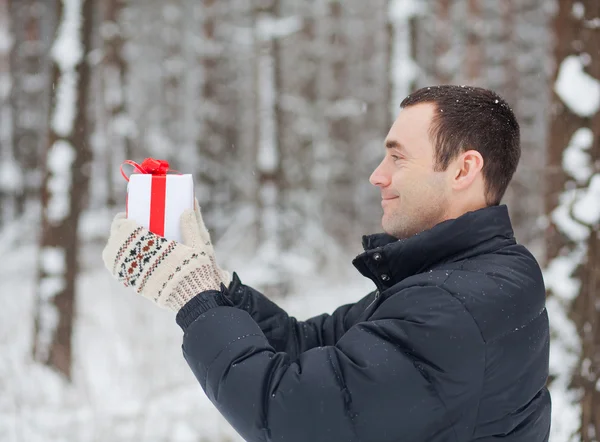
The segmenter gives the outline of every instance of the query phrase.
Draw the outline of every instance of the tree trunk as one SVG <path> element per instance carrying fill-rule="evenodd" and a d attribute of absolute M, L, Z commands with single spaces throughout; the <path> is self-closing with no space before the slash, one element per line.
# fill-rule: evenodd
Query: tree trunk
<path fill-rule="evenodd" d="M 351 72 L 357 75 L 350 84 L 350 94 L 356 98 L 360 104 L 360 109 L 349 127 L 353 158 L 350 174 L 356 177 L 353 184 L 352 199 L 357 219 L 346 247 L 354 252 L 362 234 L 381 231 L 381 218 L 373 215 L 382 213 L 380 201 L 380 190 L 371 184 L 368 179 L 379 163 L 384 153 L 384 139 L 398 113 L 400 102 L 394 97 L 397 92 L 409 89 L 412 79 L 410 56 L 408 16 L 400 21 L 389 16 L 390 0 L 378 0 L 371 2 L 360 2 L 354 7 L 360 15 L 354 19 L 364 24 L 365 35 L 350 33 L 350 45 L 353 49 L 355 62 Z M 395 66 L 395 56 L 402 65 Z"/>
<path fill-rule="evenodd" d="M 600 173 L 597 168 L 600 161 L 600 28 L 597 24 L 600 14 L 600 4 L 595 0 L 569 0 L 559 2 L 558 14 L 554 23 L 556 70 L 547 160 L 547 180 L 545 205 L 548 216 L 546 282 L 549 294 L 548 303 L 553 336 L 550 389 L 553 396 L 553 440 L 580 440 L 584 442 L 597 441 L 600 436 L 600 394 L 598 390 L 600 371 L 600 221 Z"/>
<path fill-rule="evenodd" d="M 353 135 L 353 126 L 360 125 L 364 117 L 361 110 L 365 104 L 354 91 L 362 86 L 361 82 L 352 83 L 352 70 L 359 72 L 365 60 L 356 56 L 356 47 L 352 49 L 349 28 L 355 32 L 359 29 L 363 29 L 362 38 L 366 37 L 367 30 L 361 20 L 353 15 L 354 8 L 346 2 L 332 1 L 329 5 L 328 15 L 327 56 L 323 60 L 327 74 L 323 97 L 327 100 L 324 104 L 331 155 L 329 159 L 329 180 L 322 210 L 322 217 L 325 230 L 338 244 L 348 244 L 356 239 L 354 226 L 357 215 L 354 199 L 354 188 L 356 177 L 352 170 L 356 165 L 358 141 Z"/>
<path fill-rule="evenodd" d="M 286 92 L 291 93 L 286 87 L 286 50 L 289 43 L 284 36 L 279 36 L 269 31 L 269 25 L 281 20 L 288 4 L 281 0 L 270 0 L 254 8 L 255 70 L 257 97 L 256 105 L 255 158 L 257 181 L 255 190 L 257 242 L 261 263 L 268 271 L 270 276 L 262 287 L 268 296 L 282 296 L 288 293 L 290 281 L 288 273 L 282 264 L 282 255 L 289 249 L 291 241 L 286 241 L 289 235 L 283 222 L 288 212 L 286 196 L 288 191 L 282 166 L 284 150 L 287 146 L 286 137 L 293 136 L 286 125 L 289 121 L 288 109 L 284 106 Z M 293 49 L 302 50 L 302 41 L 295 41 L 297 46 Z"/>
<path fill-rule="evenodd" d="M 171 148 L 166 157 L 173 162 L 179 159 L 179 164 L 184 164 L 184 158 L 178 158 L 177 152 L 181 152 L 184 146 L 185 134 L 184 96 L 182 92 L 185 83 L 184 78 L 188 68 L 183 52 L 185 29 L 185 22 L 182 0 L 170 0 L 162 3 L 162 12 L 161 35 L 163 42 L 162 85 L 163 97 L 162 107 L 166 111 L 162 114 L 163 122 L 163 129 L 168 138 Z M 187 158 L 188 163 L 194 158 Z"/>
<path fill-rule="evenodd" d="M 86 58 L 91 46 L 93 0 L 75 1 L 63 1 L 58 9 L 61 20 L 52 51 L 53 84 L 51 101 L 50 128 L 44 164 L 46 165 L 42 190 L 42 223 L 36 294 L 37 298 L 33 347 L 34 359 L 55 369 L 69 379 L 71 375 L 72 349 L 71 343 L 75 309 L 75 288 L 78 271 L 78 224 L 89 182 L 91 153 L 88 142 L 88 130 L 87 111 L 90 71 Z M 73 26 L 73 16 L 80 20 L 80 26 Z M 77 51 L 71 46 L 77 41 Z"/>
<path fill-rule="evenodd" d="M 543 227 L 539 221 L 544 213 L 544 202 L 538 190 L 543 182 L 543 168 L 546 152 L 550 102 L 550 74 L 547 68 L 551 52 L 550 14 L 545 0 L 513 0 L 512 8 L 508 11 L 506 20 L 511 38 L 510 49 L 507 60 L 507 81 L 505 90 L 499 90 L 513 107 L 521 128 L 521 161 L 506 195 L 505 200 L 509 207 L 517 239 L 528 246 L 540 260 L 545 252 L 545 243 L 543 239 Z"/>
<path fill-rule="evenodd" d="M 231 69 L 231 49 L 226 33 L 226 25 L 232 18 L 226 4 L 215 0 L 202 0 L 202 20 L 200 25 L 202 32 L 202 40 L 206 50 L 202 51 L 199 60 L 202 67 L 203 79 L 199 96 L 198 117 L 200 128 L 198 135 L 197 144 L 202 160 L 200 164 L 200 181 L 202 185 L 199 200 L 205 214 L 207 225 L 213 226 L 213 240 L 219 239 L 227 225 L 226 220 L 230 219 L 233 212 L 232 207 L 235 201 L 233 180 L 229 174 L 229 167 L 235 154 L 237 136 L 235 122 L 236 111 L 235 74 Z"/>
<path fill-rule="evenodd" d="M 13 156 L 19 165 L 18 174 L 14 179 L 20 181 L 19 191 L 16 195 L 16 214 L 23 213 L 26 201 L 38 198 L 41 181 L 40 159 L 46 137 L 45 129 L 47 121 L 48 98 L 47 91 L 49 77 L 48 42 L 54 26 L 54 14 L 53 1 L 23 0 L 10 0 L 10 13 L 13 35 L 15 43 L 12 47 L 10 61 L 11 76 L 13 80 L 11 95 L 11 101 L 13 112 L 12 144 L 14 152 Z"/>
<path fill-rule="evenodd" d="M 104 147 L 105 163 L 107 167 L 106 195 L 108 207 L 115 207 L 123 191 L 115 191 L 123 188 L 122 177 L 116 172 L 125 159 L 132 159 L 131 138 L 133 131 L 133 123 L 128 114 L 126 90 L 127 74 L 127 65 L 123 54 L 125 38 L 121 15 L 126 6 L 127 0 L 105 0 L 103 21 L 101 27 L 101 35 L 103 40 L 104 58 L 101 69 L 103 100 L 104 108 L 107 114 L 106 134 Z"/>
<path fill-rule="evenodd" d="M 10 96 L 13 80 L 11 76 L 11 48 L 14 44 L 10 13 L 10 0 L 0 0 L 0 229 L 7 223 L 13 220 L 16 214 L 15 197 L 18 193 L 22 193 L 22 184 L 19 179 L 20 173 L 18 166 L 15 160 L 12 144 L 12 113 Z"/>

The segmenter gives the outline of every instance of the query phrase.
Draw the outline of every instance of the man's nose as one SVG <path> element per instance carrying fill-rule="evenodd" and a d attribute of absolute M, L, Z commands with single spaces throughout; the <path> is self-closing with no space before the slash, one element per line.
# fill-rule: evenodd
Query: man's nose
<path fill-rule="evenodd" d="M 378 187 L 387 187 L 390 183 L 390 179 L 389 174 L 386 173 L 383 166 L 383 162 L 374 170 L 369 179 L 370 183 Z"/>

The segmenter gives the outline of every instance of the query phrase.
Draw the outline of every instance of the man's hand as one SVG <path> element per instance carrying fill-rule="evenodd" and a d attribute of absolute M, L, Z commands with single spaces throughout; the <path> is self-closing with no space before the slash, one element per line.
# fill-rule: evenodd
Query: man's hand
<path fill-rule="evenodd" d="M 218 267 L 208 232 L 205 227 L 196 200 L 195 209 L 184 212 L 181 218 L 181 225 L 183 244 L 160 237 L 126 218 L 124 213 L 120 213 L 115 217 L 111 226 L 110 236 L 102 254 L 105 265 L 112 275 L 126 286 L 131 287 L 138 293 L 163 307 L 177 312 L 190 300 L 198 294 L 208 290 L 220 290 L 221 284 L 229 285 L 229 274 Z"/>
<path fill-rule="evenodd" d="M 189 210 L 184 212 L 181 219 L 181 226 L 182 234 L 185 243 L 194 249 L 204 252 L 211 261 L 215 269 L 220 276 L 224 284 L 228 286 L 231 280 L 230 273 L 220 268 L 217 263 L 215 253 L 209 233 L 205 225 L 201 214 L 200 207 L 197 200 L 195 200 L 194 211 Z"/>

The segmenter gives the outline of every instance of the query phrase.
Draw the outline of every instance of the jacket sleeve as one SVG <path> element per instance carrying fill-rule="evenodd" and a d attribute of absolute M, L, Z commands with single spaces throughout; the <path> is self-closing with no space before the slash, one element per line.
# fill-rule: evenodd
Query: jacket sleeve
<path fill-rule="evenodd" d="M 208 397 L 239 434 L 247 441 L 328 442 L 332 440 L 349 442 L 416 441 L 430 440 L 435 435 L 441 440 L 461 440 L 453 424 L 470 422 L 472 432 L 484 368 L 485 354 L 479 329 L 460 301 L 441 289 L 433 287 L 415 287 L 403 290 L 384 301 L 369 321 L 356 324 L 333 346 L 317 347 L 302 353 L 295 361 L 287 353 L 275 351 L 260 328 L 247 312 L 236 308 L 221 306 L 209 309 L 193 318 L 178 314 L 178 322 L 184 330 L 183 347 L 184 356 Z"/>
<path fill-rule="evenodd" d="M 261 293 L 249 286 L 243 284 L 235 272 L 228 291 L 228 296 L 234 306 L 247 312 L 258 325 L 272 347 L 276 352 L 286 352 L 293 361 L 302 353 L 316 347 L 334 345 L 337 341 L 353 324 L 359 312 L 365 311 L 365 307 L 375 299 L 375 291 L 369 294 L 357 303 L 347 304 L 340 307 L 331 314 L 323 314 L 304 321 L 297 320 Z"/>

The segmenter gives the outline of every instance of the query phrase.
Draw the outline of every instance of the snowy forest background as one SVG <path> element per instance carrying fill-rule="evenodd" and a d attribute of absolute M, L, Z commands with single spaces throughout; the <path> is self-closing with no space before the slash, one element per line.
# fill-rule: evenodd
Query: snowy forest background
<path fill-rule="evenodd" d="M 140 162 L 150 156 L 169 160 L 174 168 L 194 175 L 196 191 L 222 267 L 237 271 L 244 282 L 261 289 L 301 320 L 363 297 L 372 287 L 349 262 L 360 250 L 360 235 L 380 231 L 379 192 L 368 183 L 368 176 L 383 155 L 383 140 L 404 96 L 420 86 L 448 83 L 486 86 L 502 94 L 517 113 L 522 129 L 523 160 L 506 198 L 520 242 L 529 246 L 545 269 L 553 336 L 550 386 L 553 398 L 552 442 L 597 441 L 600 433 L 600 1 L 594 0 L 107 0 L 0 0 L 0 383 L 0 440 L 13 442 L 62 441 L 133 441 L 220 442 L 241 440 L 208 402 L 180 353 L 181 333 L 170 312 L 163 311 L 117 284 L 103 267 L 100 256 L 114 213 L 124 210 L 126 184 L 118 169 L 125 158 Z"/>

